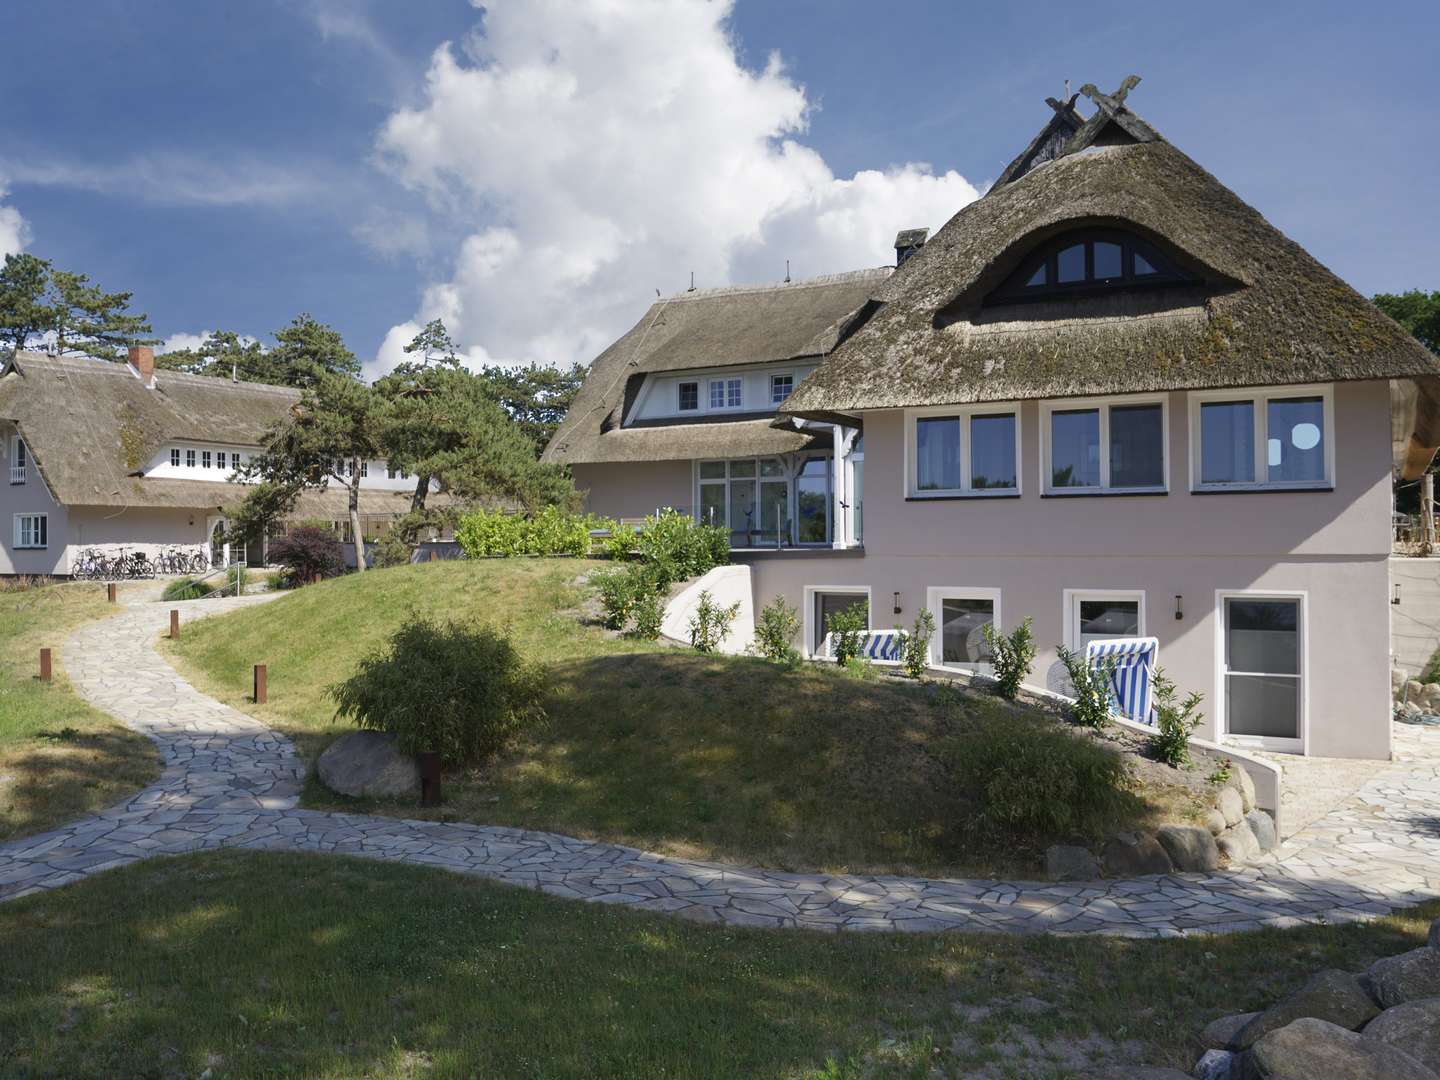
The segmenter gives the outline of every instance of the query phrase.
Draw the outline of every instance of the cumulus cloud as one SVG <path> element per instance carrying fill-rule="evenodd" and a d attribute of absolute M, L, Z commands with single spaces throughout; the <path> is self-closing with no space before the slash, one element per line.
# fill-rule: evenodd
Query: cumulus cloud
<path fill-rule="evenodd" d="M 197 333 L 183 332 L 175 332 L 164 338 L 157 350 L 159 354 L 187 350 L 198 350 L 209 338 L 214 331 L 206 331 Z M 240 343 L 247 345 L 256 343 L 258 339 L 242 334 L 238 336 Z"/>
<path fill-rule="evenodd" d="M 16 254 L 24 250 L 31 238 L 31 231 L 28 223 L 16 207 L 3 204 L 8 194 L 8 187 L 0 182 L 0 261 L 8 254 Z"/>
<path fill-rule="evenodd" d="M 978 193 L 959 173 L 912 162 L 837 178 L 819 153 L 802 142 L 811 104 L 775 54 L 757 71 L 742 65 L 727 26 L 731 4 L 676 0 L 642 5 L 603 0 L 486 0 L 482 24 L 460 45 L 444 44 L 432 56 L 421 104 L 393 112 L 376 139 L 379 161 L 404 185 L 425 195 L 438 221 L 461 238 L 446 276 L 428 285 L 413 319 L 390 330 L 370 374 L 389 369 L 417 327 L 440 316 L 472 359 L 506 363 L 587 361 L 637 319 L 656 292 L 683 290 L 693 269 L 699 286 L 782 278 L 787 257 L 798 277 L 888 263 L 895 231 L 911 226 L 939 226 Z"/>

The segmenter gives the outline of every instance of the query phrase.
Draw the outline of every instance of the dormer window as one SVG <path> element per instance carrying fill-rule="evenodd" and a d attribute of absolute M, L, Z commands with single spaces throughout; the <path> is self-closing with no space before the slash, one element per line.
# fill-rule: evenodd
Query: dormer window
<path fill-rule="evenodd" d="M 710 401 L 710 408 L 716 410 L 741 408 L 743 401 L 742 389 L 743 381 L 739 378 L 714 379 L 709 383 Z"/>
<path fill-rule="evenodd" d="M 678 411 L 696 411 L 699 407 L 698 382 L 690 381 L 678 383 Z"/>
<path fill-rule="evenodd" d="M 1194 278 L 1180 269 L 1150 243 L 1133 234 L 1117 230 L 1079 230 L 1061 235 L 1028 256 L 1003 284 L 986 297 L 986 304 L 1012 303 L 1090 294 L 1111 290 L 1194 283 Z"/>

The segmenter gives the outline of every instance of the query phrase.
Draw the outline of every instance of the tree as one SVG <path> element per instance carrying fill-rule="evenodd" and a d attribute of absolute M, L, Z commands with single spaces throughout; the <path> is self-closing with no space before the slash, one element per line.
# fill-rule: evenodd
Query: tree
<path fill-rule="evenodd" d="M 491 394 L 514 419 L 533 445 L 537 454 L 546 446 L 567 413 L 584 380 L 587 370 L 584 365 L 576 364 L 567 370 L 554 366 L 535 365 L 512 368 L 488 365 L 481 369 L 480 374 L 488 383 Z"/>
<path fill-rule="evenodd" d="M 1398 322 L 1431 351 L 1440 354 L 1440 290 L 1427 293 L 1417 289 L 1413 289 L 1401 294 L 1378 294 L 1372 300 L 1383 311 Z"/>
<path fill-rule="evenodd" d="M 55 269 L 51 262 L 29 254 L 7 255 L 0 277 L 0 341 L 17 350 L 44 342 L 58 354 L 76 354 L 114 361 L 122 359 L 129 346 L 157 344 L 146 315 L 128 313 L 131 292 L 108 293 L 90 282 L 86 275 Z M 44 340 L 53 334 L 53 346 Z"/>
<path fill-rule="evenodd" d="M 179 371 L 191 374 L 223 378 L 233 377 L 243 382 L 279 382 L 283 376 L 264 346 L 253 338 L 243 337 L 234 332 L 217 330 L 210 333 L 199 347 L 162 353 L 155 358 L 157 368 Z"/>
<path fill-rule="evenodd" d="M 286 385 L 301 387 L 312 385 L 316 371 L 358 379 L 361 373 L 361 364 L 344 342 L 339 332 L 315 319 L 308 313 L 301 313 L 286 327 L 274 333 L 278 345 L 268 353 L 269 361 L 280 374 L 279 381 Z"/>

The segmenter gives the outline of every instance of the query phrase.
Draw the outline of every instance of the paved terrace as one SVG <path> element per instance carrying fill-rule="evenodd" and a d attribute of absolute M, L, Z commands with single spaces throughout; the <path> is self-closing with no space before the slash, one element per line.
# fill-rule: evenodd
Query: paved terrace
<path fill-rule="evenodd" d="M 176 605 L 147 603 L 78 631 L 64 647 L 65 668 L 79 693 L 158 743 L 165 761 L 161 781 L 108 812 L 52 832 L 0 846 L 0 900 L 51 889 L 145 857 L 223 847 L 337 853 L 451 869 L 570 898 L 732 925 L 848 930 L 1054 932 L 1159 937 L 1364 919 L 1440 895 L 1440 730 L 1399 727 L 1396 742 L 1401 758 L 1372 777 L 1349 800 L 1297 833 L 1261 864 L 1234 872 L 1155 876 L 1131 880 L 1066 883 L 794 874 L 665 857 L 632 849 L 525 830 L 308 811 L 296 807 L 303 769 L 287 739 L 258 722 L 197 692 L 164 661 L 153 646 L 175 605 L 186 620 L 266 599 L 250 597 Z"/>

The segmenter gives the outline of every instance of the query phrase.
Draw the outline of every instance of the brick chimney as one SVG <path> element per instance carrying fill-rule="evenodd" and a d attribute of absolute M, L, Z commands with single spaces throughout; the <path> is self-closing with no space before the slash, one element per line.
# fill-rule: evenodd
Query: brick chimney
<path fill-rule="evenodd" d="M 153 386 L 155 369 L 153 348 L 144 346 L 130 346 L 128 350 L 128 361 L 131 366 L 147 386 Z"/>

